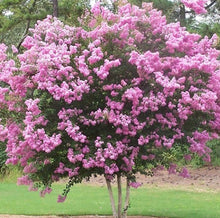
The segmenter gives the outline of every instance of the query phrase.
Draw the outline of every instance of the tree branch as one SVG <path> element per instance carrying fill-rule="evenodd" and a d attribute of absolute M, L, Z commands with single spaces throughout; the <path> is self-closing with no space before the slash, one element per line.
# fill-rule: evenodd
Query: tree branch
<path fill-rule="evenodd" d="M 26 27 L 24 32 L 21 38 L 16 47 L 17 47 L 18 51 L 20 49 L 21 45 L 28 33 L 30 26 L 31 20 L 30 17 L 27 21 Z M 37 0 L 34 0 L 34 1 L 30 8 L 29 9 L 29 10 L 30 15 L 32 13 L 34 8 L 35 8 Z"/>
<path fill-rule="evenodd" d="M 17 47 L 18 51 L 20 48 L 22 43 L 26 37 L 28 33 L 28 31 L 30 27 L 30 18 L 27 22 L 25 30 L 22 36 L 22 37 L 18 43 L 16 47 Z"/>
<path fill-rule="evenodd" d="M 213 0 L 210 4 L 205 7 L 205 9 L 208 9 L 212 6 L 217 2 L 217 0 Z"/>

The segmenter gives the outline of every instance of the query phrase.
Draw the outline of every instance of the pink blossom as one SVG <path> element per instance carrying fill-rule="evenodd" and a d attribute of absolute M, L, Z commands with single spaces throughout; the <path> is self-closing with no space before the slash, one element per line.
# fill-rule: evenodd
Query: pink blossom
<path fill-rule="evenodd" d="M 188 172 L 187 168 L 183 167 L 185 168 L 182 168 L 182 171 L 178 174 L 181 176 L 185 178 L 189 178 L 190 176 L 189 172 Z"/>
<path fill-rule="evenodd" d="M 168 170 L 169 174 L 176 174 L 176 170 L 177 166 L 176 164 L 170 164 L 170 166 Z"/>
<path fill-rule="evenodd" d="M 18 49 L 13 45 L 11 46 L 13 53 L 18 53 Z"/>
<path fill-rule="evenodd" d="M 190 161 L 192 158 L 190 154 L 188 154 L 184 156 L 184 159 L 188 161 Z"/>
<path fill-rule="evenodd" d="M 52 190 L 50 187 L 46 187 L 45 189 L 40 192 L 40 196 L 43 197 L 45 197 L 46 194 L 50 194 Z"/>
<path fill-rule="evenodd" d="M 137 182 L 132 182 L 131 181 L 130 186 L 137 189 L 138 187 L 142 186 L 142 184 Z"/>
<path fill-rule="evenodd" d="M 56 173 L 64 174 L 65 170 L 64 169 L 64 165 L 61 161 L 59 164 L 59 167 L 53 172 Z"/>
<path fill-rule="evenodd" d="M 1 62 L 5 60 L 7 56 L 5 52 L 6 52 L 7 48 L 8 47 L 4 44 L 0 44 L 0 60 Z"/>
<path fill-rule="evenodd" d="M 32 112 L 34 116 L 35 115 L 39 115 L 41 111 L 39 109 L 37 105 L 40 101 L 40 99 L 34 99 L 36 100 L 28 99 L 30 100 L 26 100 L 25 103 L 27 106 L 27 110 Z"/>
<path fill-rule="evenodd" d="M 66 200 L 66 196 L 63 196 L 59 195 L 57 201 L 57 203 L 62 203 Z"/>
<path fill-rule="evenodd" d="M 0 141 L 4 142 L 7 138 L 8 134 L 8 129 L 6 128 L 2 125 L 0 125 Z"/>
<path fill-rule="evenodd" d="M 147 160 L 148 158 L 148 156 L 146 155 L 142 155 L 141 158 L 143 160 Z"/>
<path fill-rule="evenodd" d="M 34 173 L 38 171 L 37 170 L 33 165 L 31 162 L 30 164 L 25 166 L 23 170 L 24 173 L 26 174 L 30 173 Z"/>
<path fill-rule="evenodd" d="M 205 13 L 207 12 L 205 8 L 205 4 L 209 1 L 207 0 L 181 0 L 181 1 L 185 6 L 190 8 L 194 10 L 197 14 Z"/>
<path fill-rule="evenodd" d="M 32 181 L 28 176 L 29 175 L 24 175 L 26 176 L 23 176 L 17 179 L 17 185 L 32 185 L 33 182 Z"/>
<path fill-rule="evenodd" d="M 101 9 L 100 2 L 96 2 L 96 4 L 92 7 L 91 12 L 96 16 L 100 15 L 101 11 Z"/>

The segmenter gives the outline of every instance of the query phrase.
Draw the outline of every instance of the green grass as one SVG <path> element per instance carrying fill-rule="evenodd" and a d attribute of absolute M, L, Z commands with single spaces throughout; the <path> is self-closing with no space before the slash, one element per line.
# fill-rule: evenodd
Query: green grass
<path fill-rule="evenodd" d="M 93 215 L 99 214 L 100 215 L 111 215 L 111 209 L 108 195 L 106 187 L 98 187 L 86 185 L 76 185 L 71 191 L 67 199 L 64 203 L 56 203 L 57 197 L 62 191 L 64 185 L 58 184 L 54 185 L 52 193 L 44 198 L 39 197 L 39 192 L 31 192 L 27 191 L 27 187 L 21 186 L 17 186 L 13 183 L 0 183 L 0 214 L 13 214 L 36 215 L 84 215 L 88 214 Z M 220 218 L 220 193 L 194 192 L 174 190 L 168 190 L 160 188 L 154 188 L 152 189 L 144 187 L 137 189 L 132 189 L 130 202 L 129 215 L 149 215 L 163 217 L 190 218 Z"/>
<path fill-rule="evenodd" d="M 5 171 L 0 173 L 0 183 L 16 183 L 17 179 L 18 178 L 22 176 L 22 171 L 18 166 L 14 166 L 10 165 L 9 166 L 5 166 Z"/>

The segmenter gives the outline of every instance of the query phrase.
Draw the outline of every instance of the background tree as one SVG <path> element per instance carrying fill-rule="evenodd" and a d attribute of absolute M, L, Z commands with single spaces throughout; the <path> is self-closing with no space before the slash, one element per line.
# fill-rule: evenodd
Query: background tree
<path fill-rule="evenodd" d="M 58 17 L 58 0 L 52 0 L 53 4 L 53 15 L 54 17 Z"/>
<path fill-rule="evenodd" d="M 50 14 L 52 10 L 51 5 L 51 1 L 45 0 L 40 1 L 38 0 L 18 0 L 14 1 L 8 0 L 2 0 L 0 3 L 0 16 L 1 14 L 0 32 L 1 42 L 5 42 L 7 44 L 14 44 L 19 48 L 23 40 L 27 35 L 30 27 L 33 27 L 34 23 L 38 20 L 40 20 L 46 17 L 48 13 Z"/>
<path fill-rule="evenodd" d="M 2 0 L 0 3 L 0 42 L 4 42 L 8 45 L 14 44 L 19 49 L 21 44 L 23 40 L 28 34 L 30 28 L 33 28 L 37 20 L 42 20 L 48 15 L 52 15 L 56 17 L 58 16 L 58 10 L 59 12 L 59 17 L 64 21 L 73 23 L 78 24 L 77 18 L 81 16 L 85 10 L 85 9 L 90 7 L 89 0 L 84 1 L 80 0 L 59 0 L 61 1 L 53 0 L 18 0 L 14 1 L 10 0 Z"/>
<path fill-rule="evenodd" d="M 86 11 L 90 9 L 90 1 L 88 0 L 72 0 L 70 1 L 66 0 L 63 0 L 59 1 L 59 10 L 60 12 L 59 17 L 64 23 L 72 25 L 73 24 L 77 26 L 81 25 L 80 24 L 79 19 L 85 12 Z"/>

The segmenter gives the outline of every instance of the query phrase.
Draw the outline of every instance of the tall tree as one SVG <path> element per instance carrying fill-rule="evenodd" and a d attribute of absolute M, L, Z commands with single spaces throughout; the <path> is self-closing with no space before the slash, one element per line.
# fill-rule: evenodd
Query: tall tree
<path fill-rule="evenodd" d="M 10 0 L 2 0 L 0 3 L 0 41 L 10 45 L 11 44 L 15 44 L 19 49 L 23 40 L 28 32 L 30 27 L 33 27 L 34 23 L 38 20 L 45 18 L 47 14 L 51 14 L 52 9 L 50 1 L 46 0 L 18 0 L 14 1 Z"/>
<path fill-rule="evenodd" d="M 53 4 L 53 15 L 54 17 L 58 17 L 58 0 L 52 0 Z"/>
<path fill-rule="evenodd" d="M 28 33 L 30 27 L 33 27 L 37 20 L 42 20 L 48 15 L 52 15 L 55 17 L 60 17 L 64 22 L 71 23 L 77 26 L 78 22 L 77 18 L 80 17 L 85 10 L 91 6 L 89 0 L 84 1 L 80 0 L 59 0 L 61 1 L 55 0 L 15 0 L 17 1 L 9 0 L 2 0 L 0 3 L 0 42 L 3 42 L 9 45 L 14 44 L 16 45 L 18 49 L 19 49 L 23 40 Z"/>
<path fill-rule="evenodd" d="M 79 26 L 80 24 L 79 19 L 80 21 L 80 18 L 84 12 L 90 9 L 90 0 L 60 0 L 59 3 L 59 19 L 60 19 L 65 23 L 69 24 L 70 25 L 75 25 Z"/>

